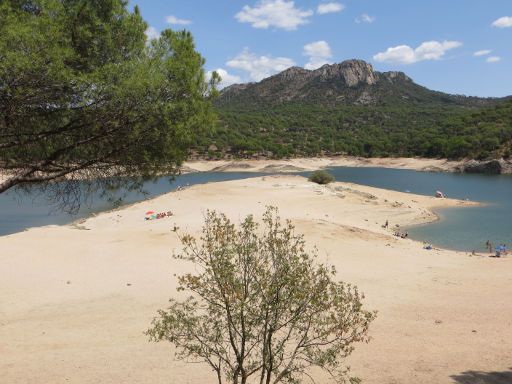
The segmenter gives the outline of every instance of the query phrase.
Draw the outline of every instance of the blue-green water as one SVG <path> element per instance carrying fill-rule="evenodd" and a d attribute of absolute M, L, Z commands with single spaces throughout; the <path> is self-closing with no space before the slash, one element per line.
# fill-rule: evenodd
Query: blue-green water
<path fill-rule="evenodd" d="M 503 243 L 512 245 L 512 176 L 504 175 L 489 175 L 442 173 L 431 173 L 406 170 L 375 168 L 349 168 L 337 167 L 329 170 L 338 180 L 350 182 L 404 192 L 408 191 L 412 193 L 433 196 L 436 191 L 440 190 L 448 197 L 483 202 L 485 206 L 443 209 L 436 212 L 441 216 L 442 220 L 408 229 L 411 238 L 424 241 L 446 248 L 460 250 L 474 250 L 481 251 L 485 250 L 485 243 L 488 239 L 495 245 Z"/>
<path fill-rule="evenodd" d="M 428 242 L 441 247 L 462 250 L 484 250 L 485 241 L 489 240 L 494 244 L 512 244 L 512 176 L 497 176 L 443 173 L 431 173 L 392 169 L 369 168 L 336 167 L 329 170 L 338 180 L 393 190 L 432 196 L 437 190 L 443 191 L 448 197 L 484 202 L 484 206 L 476 207 L 443 209 L 438 212 L 443 219 L 437 222 L 408 229 L 411 238 Z M 15 233 L 29 227 L 53 224 L 64 224 L 99 211 L 111 209 L 112 205 L 99 198 L 93 199 L 90 205 L 82 208 L 77 215 L 71 215 L 60 212 L 53 212 L 42 195 L 34 198 L 25 196 L 21 198 L 13 193 L 0 195 L 0 235 Z M 209 172 L 182 175 L 169 184 L 168 178 L 163 177 L 155 183 L 149 181 L 145 186 L 148 196 L 130 192 L 124 199 L 124 203 L 131 203 L 171 191 L 180 186 L 239 179 L 260 176 L 254 173 L 233 173 Z M 310 173 L 299 173 L 306 176 Z"/>
<path fill-rule="evenodd" d="M 104 211 L 114 208 L 114 204 L 98 196 L 92 196 L 87 204 L 83 204 L 79 211 L 72 215 L 61 211 L 50 205 L 44 195 L 19 194 L 14 192 L 0 194 L 0 236 L 15 233 L 30 227 L 58 224 L 66 224 L 81 218 L 89 216 L 93 213 Z M 155 182 L 146 182 L 143 188 L 146 194 L 134 192 L 123 192 L 123 204 L 129 204 L 156 196 L 190 185 L 232 180 L 254 177 L 260 175 L 253 173 L 240 173 L 206 172 L 204 173 L 193 173 L 182 175 L 171 181 L 166 177 L 161 177 Z"/>

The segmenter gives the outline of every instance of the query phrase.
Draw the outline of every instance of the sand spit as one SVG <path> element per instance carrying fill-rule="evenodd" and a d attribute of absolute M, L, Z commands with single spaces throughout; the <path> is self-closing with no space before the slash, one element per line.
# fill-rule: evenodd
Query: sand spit
<path fill-rule="evenodd" d="M 350 360 L 353 373 L 369 384 L 485 383 L 479 378 L 494 374 L 500 384 L 509 382 L 512 357 L 512 283 L 511 276 L 512 258 L 497 259 L 443 250 L 425 250 L 420 242 L 393 237 L 392 232 L 396 227 L 435 220 L 432 207 L 472 205 L 468 202 L 420 196 L 343 183 L 320 187 L 299 176 L 267 176 L 256 178 L 195 186 L 91 218 L 77 225 L 43 227 L 0 238 L 0 382 L 7 384 L 22 383 L 179 383 L 200 384 L 214 382 L 214 376 L 206 366 L 173 362 L 170 345 L 149 343 L 143 333 L 158 308 L 164 307 L 169 297 L 176 295 L 174 274 L 180 274 L 190 267 L 171 258 L 172 251 L 181 249 L 173 227 L 179 227 L 179 232 L 199 233 L 206 209 L 216 209 L 237 220 L 250 213 L 260 216 L 268 205 L 278 205 L 282 217 L 292 219 L 298 231 L 304 233 L 310 246 L 317 245 L 320 257 L 337 266 L 340 279 L 356 284 L 366 294 L 368 307 L 379 311 L 378 318 L 371 328 L 372 342 L 359 346 Z M 149 210 L 160 212 L 173 211 L 174 216 L 145 222 L 144 213 Z M 389 229 L 381 228 L 386 220 L 391 224 Z M 323 377 L 317 383 L 328 383 Z"/>

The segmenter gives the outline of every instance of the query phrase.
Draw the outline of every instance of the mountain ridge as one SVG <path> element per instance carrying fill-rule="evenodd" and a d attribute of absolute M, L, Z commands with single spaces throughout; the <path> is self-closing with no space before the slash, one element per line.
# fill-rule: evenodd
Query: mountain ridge
<path fill-rule="evenodd" d="M 326 105 L 382 105 L 391 103 L 418 104 L 449 104 L 473 107 L 477 107 L 489 105 L 504 98 L 485 98 L 473 96 L 457 95 L 431 90 L 414 82 L 408 75 L 400 71 L 394 71 L 380 72 L 375 70 L 371 64 L 359 59 L 351 59 L 339 63 L 331 64 L 326 64 L 319 68 L 311 70 L 295 66 L 257 82 L 230 85 L 222 90 L 217 105 L 243 104 L 272 105 L 289 102 L 311 102 Z"/>

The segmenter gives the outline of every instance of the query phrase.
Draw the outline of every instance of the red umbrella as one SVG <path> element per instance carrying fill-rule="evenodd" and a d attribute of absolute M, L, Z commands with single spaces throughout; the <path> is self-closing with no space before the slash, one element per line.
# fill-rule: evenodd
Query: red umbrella
<path fill-rule="evenodd" d="M 148 211 L 147 210 L 146 215 L 150 215 L 156 213 L 153 211 Z"/>

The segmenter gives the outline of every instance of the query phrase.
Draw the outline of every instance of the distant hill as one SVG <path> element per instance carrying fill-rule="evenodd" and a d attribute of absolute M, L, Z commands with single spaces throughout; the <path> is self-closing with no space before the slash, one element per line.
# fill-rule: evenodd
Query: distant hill
<path fill-rule="evenodd" d="M 239 84 L 225 88 L 216 102 L 220 121 L 216 130 L 209 135 L 196 138 L 198 152 L 211 157 L 273 157 L 342 154 L 361 156 L 417 156 L 458 158 L 465 157 L 482 159 L 506 154 L 512 140 L 512 127 L 510 123 L 510 99 L 468 97 L 433 91 L 417 84 L 402 72 L 376 72 L 370 64 L 360 60 L 350 60 L 312 70 L 293 67 L 257 83 Z"/>

